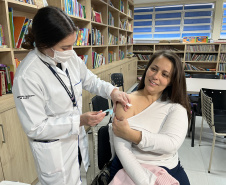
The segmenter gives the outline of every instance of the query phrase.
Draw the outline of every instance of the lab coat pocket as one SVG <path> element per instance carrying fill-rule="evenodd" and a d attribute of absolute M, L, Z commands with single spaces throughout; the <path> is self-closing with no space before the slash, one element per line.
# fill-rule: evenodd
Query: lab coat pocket
<path fill-rule="evenodd" d="M 33 142 L 33 148 L 36 158 L 38 165 L 39 166 L 42 173 L 47 174 L 51 174 L 55 173 L 60 172 L 62 171 L 63 163 L 62 153 L 61 144 L 60 140 L 57 141 L 48 143 L 37 142 Z"/>

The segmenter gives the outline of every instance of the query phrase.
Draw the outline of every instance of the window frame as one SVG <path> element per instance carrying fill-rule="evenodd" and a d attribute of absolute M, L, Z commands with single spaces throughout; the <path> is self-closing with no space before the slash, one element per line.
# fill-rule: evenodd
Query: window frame
<path fill-rule="evenodd" d="M 152 26 L 134 26 L 134 28 L 142 28 L 146 27 L 146 28 L 150 27 L 151 28 L 151 32 L 136 32 L 132 33 L 136 36 L 137 35 L 152 35 L 152 38 L 134 38 L 135 41 L 144 40 L 160 40 L 163 38 L 154 38 L 154 34 L 180 34 L 180 38 L 176 37 L 177 38 L 165 37 L 164 39 L 172 40 L 173 39 L 182 39 L 182 35 L 187 33 L 191 33 L 191 31 L 183 31 L 184 27 L 187 26 L 200 26 L 200 24 L 184 24 L 185 20 L 192 19 L 197 19 L 204 18 L 211 19 L 211 23 L 202 23 L 201 26 L 210 26 L 210 30 L 204 30 L 192 31 L 192 33 L 206 33 L 210 34 L 210 38 L 212 37 L 214 21 L 214 19 L 216 4 L 215 2 L 210 3 L 210 2 L 206 3 L 196 3 L 186 4 L 186 3 L 175 5 L 169 5 L 164 7 L 177 6 L 182 6 L 182 10 L 162 11 L 155 11 L 156 7 L 161 7 L 156 5 L 154 6 L 147 7 L 148 10 L 150 7 L 154 10 L 153 11 L 147 12 L 134 12 L 134 15 L 139 15 L 152 14 L 152 19 L 147 19 L 135 20 L 134 18 L 134 22 L 152 21 Z M 189 17 L 185 17 L 185 13 L 188 12 L 199 12 L 202 11 L 211 11 L 213 15 L 209 16 Z M 162 13 L 181 13 L 181 17 L 176 18 L 160 19 L 156 19 L 156 14 L 160 14 Z M 155 27 L 180 27 L 180 31 L 164 32 L 155 32 Z M 158 21 L 165 20 L 163 21 L 172 20 L 180 20 L 180 24 L 166 25 L 155 25 L 156 20 Z M 188 5 L 190 6 L 195 5 L 203 5 L 203 4 L 207 5 L 209 4 L 213 5 L 213 8 L 195 9 L 186 9 L 185 11 L 185 6 Z M 137 8 L 145 8 L 143 7 L 134 7 Z M 225 32 L 226 34 L 226 29 Z"/>
<path fill-rule="evenodd" d="M 223 11 L 222 16 L 222 20 L 221 24 L 222 22 L 221 26 L 220 37 L 220 39 L 226 39 L 226 30 L 222 30 L 224 25 L 226 26 L 226 23 L 223 23 L 224 18 L 226 18 L 226 14 L 224 17 L 224 11 L 226 11 L 226 1 L 224 1 L 223 4 Z M 222 32 L 223 33 L 225 33 L 225 37 L 221 37 Z M 224 7 L 225 4 L 225 9 Z"/>

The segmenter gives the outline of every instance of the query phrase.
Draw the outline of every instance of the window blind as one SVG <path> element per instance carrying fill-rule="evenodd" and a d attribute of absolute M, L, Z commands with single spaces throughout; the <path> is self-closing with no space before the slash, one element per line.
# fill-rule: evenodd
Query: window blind
<path fill-rule="evenodd" d="M 213 19 L 214 7 L 214 3 L 207 3 L 203 4 L 189 4 L 166 6 L 140 7 L 134 9 L 134 41 L 141 40 L 153 40 L 170 39 L 168 40 L 175 39 L 180 39 L 186 36 L 207 36 L 211 38 Z M 226 23 L 226 17 L 225 20 Z M 226 26 L 225 24 L 225 30 Z M 225 31 L 226 36 L 226 30 Z"/>
<path fill-rule="evenodd" d="M 223 3 L 223 12 L 222 25 L 220 37 L 222 39 L 226 39 L 226 3 Z"/>

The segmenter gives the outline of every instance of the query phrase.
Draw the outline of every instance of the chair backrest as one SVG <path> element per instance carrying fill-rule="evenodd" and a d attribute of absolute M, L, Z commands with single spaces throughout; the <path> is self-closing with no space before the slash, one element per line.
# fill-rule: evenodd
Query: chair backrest
<path fill-rule="evenodd" d="M 192 74 L 191 77 L 194 78 L 201 78 L 214 79 L 219 79 L 219 76 L 214 74 Z"/>
<path fill-rule="evenodd" d="M 121 73 L 114 73 L 112 74 L 111 75 L 111 81 L 112 85 L 119 87 L 122 87 L 123 92 L 124 90 L 124 85 L 123 74 Z"/>
<path fill-rule="evenodd" d="M 109 104 L 109 100 L 97 95 L 95 96 L 91 99 L 90 108 L 91 111 L 100 111 L 100 110 L 104 111 L 110 108 Z"/>
<path fill-rule="evenodd" d="M 109 139 L 109 133 L 108 128 L 109 130 L 109 125 L 105 125 L 107 126 L 102 126 L 98 131 L 98 152 L 97 150 L 98 158 L 98 168 L 101 170 L 104 166 L 106 164 L 110 161 L 112 155 L 111 153 L 111 149 Z"/>
<path fill-rule="evenodd" d="M 213 105 L 212 98 L 210 97 L 206 94 L 205 93 L 202 88 L 201 91 L 201 99 L 202 111 L 202 115 L 203 119 L 207 122 L 211 129 L 212 127 L 213 125 L 214 127 L 214 116 Z"/>
<path fill-rule="evenodd" d="M 212 89 L 202 88 L 203 92 L 208 96 L 212 98 L 212 102 L 214 103 L 214 111 L 215 109 L 226 110 L 226 90 L 218 90 Z"/>

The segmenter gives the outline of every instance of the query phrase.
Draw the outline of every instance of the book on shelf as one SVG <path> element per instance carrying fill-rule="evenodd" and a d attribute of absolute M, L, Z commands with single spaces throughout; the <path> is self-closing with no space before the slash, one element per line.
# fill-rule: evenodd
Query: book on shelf
<path fill-rule="evenodd" d="M 12 44 L 13 48 L 21 48 L 21 45 L 25 38 L 25 34 L 27 33 L 28 27 L 32 24 L 32 20 L 22 16 L 13 16 L 13 9 L 11 8 L 9 8 L 9 15 L 10 25 L 10 29 Z"/>
<path fill-rule="evenodd" d="M 80 28 L 76 33 L 76 37 L 75 41 L 74 46 L 85 46 L 89 45 L 89 36 L 90 38 L 89 29 L 87 28 Z"/>
<path fill-rule="evenodd" d="M 43 7 L 48 6 L 47 0 L 35 0 L 35 4 L 38 8 L 42 8 Z"/>
<path fill-rule="evenodd" d="M 192 51 L 190 52 L 198 51 L 202 51 L 207 52 L 207 51 L 211 52 L 215 52 L 216 50 L 215 45 L 213 44 L 204 45 L 200 44 L 201 45 L 187 45 L 187 51 Z"/>
<path fill-rule="evenodd" d="M 16 68 L 18 68 L 18 67 L 21 62 L 21 61 L 16 58 L 13 60 L 15 60 Z"/>
<path fill-rule="evenodd" d="M 146 61 L 150 60 L 151 56 L 152 55 L 145 55 L 139 54 L 135 54 L 136 58 L 137 56 L 139 60 L 148 60 Z"/>
<path fill-rule="evenodd" d="M 220 56 L 220 62 L 226 62 L 226 53 L 221 53 Z"/>
<path fill-rule="evenodd" d="M 98 12 L 94 11 L 95 15 L 95 22 L 102 23 L 102 19 L 101 12 Z"/>
<path fill-rule="evenodd" d="M 208 36 L 197 36 L 196 39 L 196 43 L 208 43 Z"/>
<path fill-rule="evenodd" d="M 113 3 L 109 0 L 109 5 L 113 7 L 114 7 Z"/>
<path fill-rule="evenodd" d="M 36 1 L 38 0 L 33 1 L 35 0 L 16 0 L 14 1 L 23 2 L 29 4 L 35 5 L 35 1 Z"/>
<path fill-rule="evenodd" d="M 5 38 L 4 34 L 3 25 L 0 24 L 0 47 L 6 46 L 7 47 L 5 42 Z"/>
<path fill-rule="evenodd" d="M 119 51 L 119 60 L 123 60 L 125 58 L 125 54 L 124 51 L 120 50 Z"/>
<path fill-rule="evenodd" d="M 104 43 L 104 37 L 101 32 L 101 31 L 95 28 L 92 28 L 92 45 L 103 45 Z"/>
<path fill-rule="evenodd" d="M 19 39 L 19 37 L 21 32 L 26 19 L 26 17 L 22 16 L 13 16 L 14 30 L 14 37 L 15 43 L 17 43 Z"/>
<path fill-rule="evenodd" d="M 86 11 L 85 6 L 84 6 L 81 4 L 76 0 L 64 0 L 64 10 L 68 15 L 72 15 L 77 17 L 84 18 L 85 20 L 86 16 Z"/>
<path fill-rule="evenodd" d="M 128 21 L 127 19 L 120 19 L 119 23 L 119 27 L 122 29 L 126 30 L 127 29 L 127 25 Z"/>
<path fill-rule="evenodd" d="M 186 43 L 208 43 L 208 36 L 194 36 L 190 37 L 183 37 L 183 42 Z"/>
<path fill-rule="evenodd" d="M 108 45 L 117 45 L 118 41 L 118 37 L 115 36 L 110 33 L 108 33 Z"/>
<path fill-rule="evenodd" d="M 112 51 L 109 51 L 108 54 L 108 59 L 109 63 L 113 63 L 111 62 L 116 61 L 116 53 Z"/>
<path fill-rule="evenodd" d="M 89 55 L 78 55 L 83 61 L 87 66 L 88 56 Z"/>
<path fill-rule="evenodd" d="M 217 55 L 215 54 L 195 54 L 187 53 L 185 57 L 185 61 L 207 61 L 205 62 L 216 61 L 217 59 Z"/>
<path fill-rule="evenodd" d="M 127 15 L 132 18 L 133 17 L 132 12 L 132 11 L 129 7 L 129 3 L 128 5 L 127 8 L 128 6 Z"/>
<path fill-rule="evenodd" d="M 127 44 L 133 44 L 133 37 L 127 36 Z"/>
<path fill-rule="evenodd" d="M 121 0 L 119 2 L 119 10 L 124 13 L 124 2 Z"/>
<path fill-rule="evenodd" d="M 2 79 L 1 76 L 2 78 L 2 73 L 0 71 L 0 96 L 2 96 Z"/>
<path fill-rule="evenodd" d="M 114 18 L 111 12 L 109 10 L 108 17 L 108 25 L 113 26 L 114 26 Z"/>
<path fill-rule="evenodd" d="M 10 73 L 10 71 L 8 66 L 4 64 L 0 64 L 0 71 L 4 72 L 5 80 L 5 85 L 6 93 L 12 93 L 12 83 L 13 79 L 11 79 L 12 74 L 11 76 Z"/>
<path fill-rule="evenodd" d="M 21 48 L 21 44 L 23 43 L 25 38 L 25 34 L 27 33 L 28 28 L 30 25 L 32 21 L 31 19 L 26 18 L 24 22 L 23 26 L 18 39 L 16 43 L 15 41 L 15 48 Z"/>
<path fill-rule="evenodd" d="M 6 87 L 5 84 L 6 86 L 5 79 L 5 75 L 4 71 L 0 71 L 0 95 L 2 95 L 6 94 Z"/>
<path fill-rule="evenodd" d="M 13 8 L 9 7 L 8 9 L 9 15 L 10 31 L 12 44 L 12 47 L 15 48 L 14 34 L 14 30 L 13 15 Z"/>
<path fill-rule="evenodd" d="M 222 52 L 226 52 L 226 44 L 221 44 L 220 51 Z"/>
<path fill-rule="evenodd" d="M 186 43 L 195 43 L 196 41 L 196 37 L 183 37 L 183 42 Z"/>
<path fill-rule="evenodd" d="M 127 39 L 125 35 L 119 34 L 119 44 L 121 45 L 125 45 L 127 43 Z"/>
<path fill-rule="evenodd" d="M 103 53 L 99 53 L 99 55 L 97 52 L 93 51 L 92 54 L 92 63 L 93 69 L 100 67 L 101 65 L 105 65 L 106 61 L 105 57 L 104 57 Z"/>

